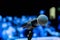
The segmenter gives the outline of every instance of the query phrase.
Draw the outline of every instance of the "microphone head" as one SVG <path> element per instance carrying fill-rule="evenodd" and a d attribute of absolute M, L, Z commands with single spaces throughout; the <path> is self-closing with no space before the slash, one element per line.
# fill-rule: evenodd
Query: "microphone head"
<path fill-rule="evenodd" d="M 48 17 L 45 15 L 39 15 L 37 19 L 37 23 L 43 26 L 45 26 L 46 25 L 48 21 Z"/>

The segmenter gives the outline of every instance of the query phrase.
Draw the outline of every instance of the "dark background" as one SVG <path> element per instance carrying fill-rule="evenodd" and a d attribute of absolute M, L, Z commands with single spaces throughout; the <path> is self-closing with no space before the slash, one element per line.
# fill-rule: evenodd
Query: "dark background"
<path fill-rule="evenodd" d="M 54 7 L 52 6 L 56 7 L 57 5 L 56 6 L 56 1 L 52 0 L 54 1 L 49 0 L 51 1 L 42 0 L 40 1 L 28 1 L 24 0 L 26 1 L 23 0 L 19 1 L 1 1 L 0 5 L 1 3 L 0 7 L 2 7 L 0 9 L 1 15 L 5 16 L 6 15 L 16 16 L 14 15 L 18 16 L 25 15 L 39 15 L 39 11 L 42 9 L 44 9 L 48 12 L 46 14 L 48 15 L 48 13 L 49 8 Z"/>

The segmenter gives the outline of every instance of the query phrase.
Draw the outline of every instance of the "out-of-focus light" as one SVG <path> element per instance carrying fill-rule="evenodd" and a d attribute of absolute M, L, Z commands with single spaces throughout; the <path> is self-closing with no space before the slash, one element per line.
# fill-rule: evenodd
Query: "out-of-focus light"
<path fill-rule="evenodd" d="M 6 30 L 5 29 L 2 33 L 2 38 L 6 40 L 8 37 L 7 32 L 6 34 Z"/>
<path fill-rule="evenodd" d="M 20 28 L 17 28 L 18 31 L 21 32 L 24 30 L 21 26 Z"/>
<path fill-rule="evenodd" d="M 18 17 L 14 16 L 14 20 L 18 19 L 16 18 Z"/>
<path fill-rule="evenodd" d="M 13 24 L 11 22 L 7 22 L 7 25 L 10 26 Z"/>
<path fill-rule="evenodd" d="M 45 12 L 45 10 L 40 10 L 40 14 L 44 14 Z"/>
<path fill-rule="evenodd" d="M 60 31 L 60 25 L 59 23 L 58 28 Z"/>
<path fill-rule="evenodd" d="M 60 20 L 60 16 L 58 16 L 58 20 Z"/>
<path fill-rule="evenodd" d="M 24 16 L 22 16 L 22 21 L 25 21 L 26 19 L 26 17 Z"/>
<path fill-rule="evenodd" d="M 20 23 L 20 19 L 15 20 L 18 22 L 16 23 Z"/>
<path fill-rule="evenodd" d="M 12 21 L 12 17 L 11 16 L 7 16 L 7 19 L 10 21 Z"/>
<path fill-rule="evenodd" d="M 13 38 L 12 35 L 9 35 L 9 38 Z"/>
<path fill-rule="evenodd" d="M 23 34 L 20 34 L 20 37 L 24 37 Z"/>
<path fill-rule="evenodd" d="M 50 30 L 54 32 L 55 30 L 56 29 L 52 26 L 51 25 Z"/>
<path fill-rule="evenodd" d="M 35 33 L 34 32 L 33 37 L 36 37 L 38 35 Z"/>
<path fill-rule="evenodd" d="M 3 22 L 6 22 L 6 18 L 3 18 Z"/>
<path fill-rule="evenodd" d="M 2 28 L 6 28 L 7 27 L 7 23 L 2 23 Z"/>
<path fill-rule="evenodd" d="M 22 17 L 20 23 L 22 24 L 28 21 L 27 17 L 23 16 Z"/>
<path fill-rule="evenodd" d="M 15 29 L 13 27 L 9 26 L 8 30 L 6 31 L 8 35 L 10 35 L 14 33 L 15 33 Z"/>
<path fill-rule="evenodd" d="M 57 8 L 54 7 L 50 8 L 49 12 L 50 10 L 49 16 L 50 14 L 50 19 L 55 19 L 56 17 L 56 9 Z"/>
<path fill-rule="evenodd" d="M 0 21 L 2 21 L 2 16 L 0 14 Z"/>
<path fill-rule="evenodd" d="M 5 35 L 6 34 L 6 30 L 5 29 L 2 33 L 2 35 Z"/>
<path fill-rule="evenodd" d="M 31 19 L 33 18 L 29 17 L 29 21 L 33 20 Z"/>
<path fill-rule="evenodd" d="M 18 19 L 15 19 L 13 20 L 14 24 L 17 24 L 21 22 L 20 19 L 16 18 Z"/>
<path fill-rule="evenodd" d="M 48 21 L 48 24 L 51 24 L 51 21 Z"/>

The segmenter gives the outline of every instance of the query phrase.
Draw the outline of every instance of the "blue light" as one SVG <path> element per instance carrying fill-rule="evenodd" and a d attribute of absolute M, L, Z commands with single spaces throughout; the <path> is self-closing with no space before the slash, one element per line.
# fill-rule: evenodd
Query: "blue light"
<path fill-rule="evenodd" d="M 22 27 L 18 27 L 17 30 L 22 33 L 24 29 Z"/>
<path fill-rule="evenodd" d="M 58 20 L 60 20 L 60 16 L 58 16 Z"/>
<path fill-rule="evenodd" d="M 20 37 L 24 37 L 23 34 L 20 34 Z"/>
<path fill-rule="evenodd" d="M 58 28 L 60 31 L 60 25 L 59 23 Z"/>
<path fill-rule="evenodd" d="M 26 19 L 26 17 L 24 16 L 22 16 L 22 21 L 25 21 Z"/>
<path fill-rule="evenodd" d="M 9 35 L 9 38 L 13 38 L 12 35 Z"/>
<path fill-rule="evenodd" d="M 45 12 L 45 10 L 40 10 L 40 14 L 44 14 Z"/>
<path fill-rule="evenodd" d="M 7 32 L 6 34 L 6 30 L 5 29 L 2 33 L 2 38 L 6 40 L 8 37 Z"/>
<path fill-rule="evenodd" d="M 12 21 L 12 17 L 11 16 L 7 16 L 7 19 L 10 21 Z"/>
<path fill-rule="evenodd" d="M 0 14 L 0 21 L 2 21 L 2 16 Z"/>
<path fill-rule="evenodd" d="M 7 23 L 2 23 L 2 28 L 7 28 Z"/>
<path fill-rule="evenodd" d="M 37 37 L 37 34 L 35 33 L 34 32 L 33 37 Z"/>
<path fill-rule="evenodd" d="M 51 21 L 48 21 L 48 24 L 51 24 Z"/>
<path fill-rule="evenodd" d="M 32 19 L 32 17 L 27 18 L 29 19 L 30 22 Z"/>
<path fill-rule="evenodd" d="M 22 16 L 20 23 L 22 24 L 28 21 L 27 17 L 26 16 Z"/>
<path fill-rule="evenodd" d="M 12 23 L 11 22 L 7 22 L 8 27 L 9 26 L 12 26 Z"/>
<path fill-rule="evenodd" d="M 55 29 L 52 25 L 49 29 L 53 32 L 55 31 Z"/>
<path fill-rule="evenodd" d="M 3 18 L 3 22 L 6 22 L 6 18 Z"/>
<path fill-rule="evenodd" d="M 19 23 L 20 23 L 20 19 L 17 19 L 16 22 Z"/>
<path fill-rule="evenodd" d="M 8 35 L 11 35 L 17 31 L 11 26 L 10 25 L 6 32 Z"/>

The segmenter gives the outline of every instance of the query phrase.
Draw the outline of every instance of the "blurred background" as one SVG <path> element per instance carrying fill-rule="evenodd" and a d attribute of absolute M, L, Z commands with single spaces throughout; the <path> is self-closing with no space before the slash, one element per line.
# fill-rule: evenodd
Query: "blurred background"
<path fill-rule="evenodd" d="M 17 39 L 17 38 L 27 38 L 24 36 L 24 32 L 26 29 L 23 29 L 21 25 L 24 24 L 25 22 L 28 22 L 29 20 L 33 20 L 34 18 L 37 18 L 39 15 L 43 15 L 44 14 L 44 15 L 47 15 L 49 19 L 48 24 L 50 30 L 52 30 L 52 33 L 54 31 L 54 32 L 60 33 L 60 1 L 55 1 L 55 0 L 52 1 L 50 0 L 50 1 L 42 0 L 42 1 L 26 1 L 26 0 L 23 0 L 23 1 L 1 1 L 1 3 L 0 3 L 1 5 L 0 5 L 0 38 L 1 38 L 1 40 L 7 40 L 7 39 L 10 39 L 10 40 Z M 41 34 L 41 35 L 39 35 L 40 34 L 40 30 L 39 27 L 36 28 L 34 28 L 33 32 L 34 32 L 33 37 L 37 38 L 37 37 L 48 37 L 48 36 L 45 36 L 43 35 L 44 33 Z M 50 35 L 48 34 L 50 37 L 53 37 Z M 39 31 L 37 32 L 37 30 Z M 11 37 L 12 39 L 10 39 Z M 56 36 L 59 37 L 59 36 Z M 46 34 L 47 35 L 47 34 Z M 42 36 L 41 35 L 42 35 Z M 55 36 L 54 37 L 55 37 Z"/>

